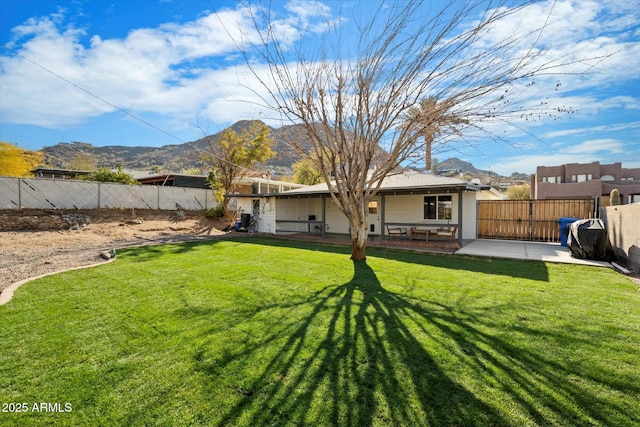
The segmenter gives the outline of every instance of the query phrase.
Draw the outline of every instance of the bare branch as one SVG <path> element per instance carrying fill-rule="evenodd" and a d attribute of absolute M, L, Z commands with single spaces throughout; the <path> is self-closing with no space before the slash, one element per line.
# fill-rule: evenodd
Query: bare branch
<path fill-rule="evenodd" d="M 368 203 L 377 193 L 384 178 L 434 144 L 448 144 L 480 130 L 489 137 L 495 138 L 490 125 L 507 122 L 517 127 L 518 120 L 538 120 L 572 112 L 571 108 L 559 109 L 544 101 L 531 102 L 530 91 L 535 80 L 552 75 L 583 73 L 603 58 L 585 57 L 581 51 L 553 56 L 541 41 L 554 7 L 537 27 L 526 28 L 522 15 L 533 2 L 525 2 L 512 7 L 503 2 L 469 1 L 437 3 L 443 9 L 433 12 L 434 3 L 418 0 L 360 3 L 361 8 L 377 6 L 376 10 L 355 10 L 350 19 L 326 17 L 322 26 L 323 32 L 301 31 L 297 40 L 282 37 L 268 7 L 255 7 L 251 9 L 255 33 L 236 41 L 261 91 L 253 90 L 273 111 L 304 127 L 311 142 L 313 154 L 327 184 L 332 186 L 331 198 L 350 220 L 355 252 L 363 256 L 366 237 L 366 210 Z M 515 23 L 504 38 L 494 40 L 491 35 L 495 28 L 507 21 Z M 420 15 L 419 11 L 432 12 L 427 16 Z"/>

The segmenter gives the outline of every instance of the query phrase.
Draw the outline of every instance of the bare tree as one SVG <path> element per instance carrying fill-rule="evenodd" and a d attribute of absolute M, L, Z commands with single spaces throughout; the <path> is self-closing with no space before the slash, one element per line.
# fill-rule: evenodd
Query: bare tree
<path fill-rule="evenodd" d="M 544 99 L 528 104 L 526 86 L 555 74 L 583 72 L 590 64 L 575 54 L 549 58 L 549 47 L 538 43 L 548 23 L 542 22 L 533 29 L 520 25 L 496 42 L 488 34 L 507 19 L 519 21 L 526 4 L 511 7 L 486 1 L 428 2 L 417 0 L 402 0 L 394 2 L 366 2 L 362 7 L 377 10 L 351 14 L 349 21 L 330 18 L 304 33 L 305 37 L 292 42 L 267 8 L 252 8 L 255 34 L 243 34 L 244 40 L 236 40 L 255 78 L 260 82 L 264 102 L 281 116 L 304 127 L 312 144 L 312 153 L 329 186 L 332 199 L 350 222 L 353 259 L 366 259 L 367 205 L 378 192 L 383 179 L 402 164 L 422 156 L 426 143 L 436 137 L 439 143 L 448 144 L 466 134 L 482 131 L 486 137 L 495 137 L 493 125 L 572 111 L 566 107 L 554 108 Z M 411 113 L 422 99 L 438 100 L 419 114 Z M 436 5 L 444 8 L 426 17 L 420 15 L 420 11 L 430 11 Z M 380 157 L 380 148 L 384 149 L 385 155 Z"/>

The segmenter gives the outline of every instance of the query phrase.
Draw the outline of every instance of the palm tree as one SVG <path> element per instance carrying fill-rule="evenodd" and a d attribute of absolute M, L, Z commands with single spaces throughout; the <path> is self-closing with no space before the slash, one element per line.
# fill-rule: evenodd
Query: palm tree
<path fill-rule="evenodd" d="M 435 137 L 439 134 L 444 127 L 449 127 L 454 133 L 461 134 L 457 129 L 457 125 L 468 124 L 468 120 L 459 117 L 450 111 L 455 104 L 451 99 L 441 102 L 434 96 L 430 96 L 421 100 L 417 105 L 410 108 L 406 119 L 405 126 L 412 128 L 412 131 L 421 134 L 424 139 L 425 145 L 425 164 L 427 172 L 432 169 L 432 148 Z"/>

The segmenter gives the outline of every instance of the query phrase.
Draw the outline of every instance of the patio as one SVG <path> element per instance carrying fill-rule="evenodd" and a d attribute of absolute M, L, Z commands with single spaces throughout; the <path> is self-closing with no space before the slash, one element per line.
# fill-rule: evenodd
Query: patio
<path fill-rule="evenodd" d="M 562 246 L 558 243 L 548 243 L 521 241 L 505 240 L 497 240 L 479 239 L 473 241 L 466 245 L 455 253 L 457 255 L 464 255 L 527 260 L 561 263 L 567 263 L 606 267 L 612 266 L 609 262 L 574 258 L 568 248 Z"/>
<path fill-rule="evenodd" d="M 525 241 L 480 239 L 469 241 L 465 241 L 462 249 L 455 239 L 432 239 L 428 241 L 420 239 L 412 239 L 405 237 L 393 237 L 369 236 L 368 245 L 372 247 L 383 247 L 409 250 L 423 252 L 429 252 L 471 256 L 501 258 L 586 265 L 604 267 L 611 267 L 610 262 L 574 258 L 568 248 L 556 243 L 530 242 Z M 314 241 L 331 244 L 347 245 L 351 243 L 348 234 L 326 233 L 324 238 L 319 234 L 293 233 L 285 235 L 281 234 L 276 237 L 286 239 L 308 241 Z"/>

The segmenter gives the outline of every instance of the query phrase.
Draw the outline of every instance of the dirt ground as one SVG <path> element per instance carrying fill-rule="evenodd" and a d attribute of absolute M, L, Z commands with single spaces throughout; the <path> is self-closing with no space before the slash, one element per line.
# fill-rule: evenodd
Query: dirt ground
<path fill-rule="evenodd" d="M 91 219 L 90 223 L 71 230 L 67 229 L 48 231 L 0 231 L 0 291 L 11 284 L 25 279 L 69 268 L 105 262 L 100 256 L 100 252 L 131 246 L 217 238 L 225 234 L 222 230 L 226 224 L 206 218 L 203 213 L 189 214 L 183 218 L 177 218 L 175 214 L 137 214 L 134 220 L 129 212 L 86 213 Z"/>

